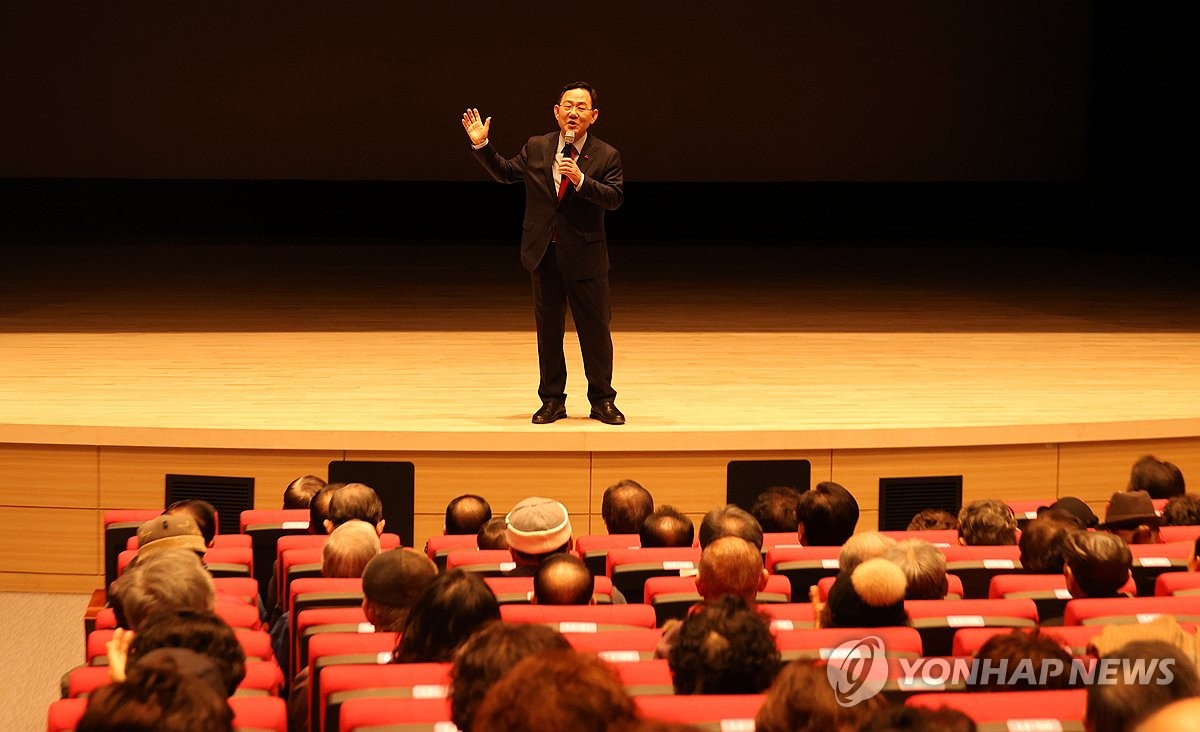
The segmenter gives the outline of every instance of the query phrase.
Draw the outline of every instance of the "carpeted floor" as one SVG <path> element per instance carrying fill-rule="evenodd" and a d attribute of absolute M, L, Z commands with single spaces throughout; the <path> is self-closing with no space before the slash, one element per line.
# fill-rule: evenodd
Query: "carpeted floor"
<path fill-rule="evenodd" d="M 3 629 L 0 639 L 4 661 L 0 666 L 0 729 L 9 732 L 38 732 L 46 729 L 46 716 L 48 705 L 60 696 L 60 678 L 70 669 L 83 663 L 85 646 L 83 619 L 90 596 L 81 594 L 14 593 L 0 593 L 0 618 Z"/>

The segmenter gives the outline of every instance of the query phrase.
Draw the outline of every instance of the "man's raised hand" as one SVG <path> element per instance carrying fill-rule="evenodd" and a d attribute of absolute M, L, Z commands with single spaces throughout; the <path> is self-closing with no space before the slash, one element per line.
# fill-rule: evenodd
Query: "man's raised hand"
<path fill-rule="evenodd" d="M 468 108 L 463 115 L 462 122 L 463 128 L 467 133 L 473 145 L 480 145 L 488 140 L 491 118 L 481 119 L 478 109 Z"/>

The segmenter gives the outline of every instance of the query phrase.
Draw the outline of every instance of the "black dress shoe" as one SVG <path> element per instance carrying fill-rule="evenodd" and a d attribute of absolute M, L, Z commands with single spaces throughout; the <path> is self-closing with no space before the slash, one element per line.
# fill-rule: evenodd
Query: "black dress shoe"
<path fill-rule="evenodd" d="M 598 420 L 606 424 L 613 425 L 621 425 L 625 424 L 625 417 L 612 400 L 603 400 L 594 404 L 591 409 L 590 418 Z"/>
<path fill-rule="evenodd" d="M 532 416 L 531 423 L 538 424 L 547 424 L 568 417 L 564 401 L 553 399 L 546 401 Z"/>

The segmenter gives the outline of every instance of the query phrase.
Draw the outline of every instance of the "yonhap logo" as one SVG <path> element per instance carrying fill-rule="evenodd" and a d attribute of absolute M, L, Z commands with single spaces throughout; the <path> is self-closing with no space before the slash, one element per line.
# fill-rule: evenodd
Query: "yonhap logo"
<path fill-rule="evenodd" d="M 888 667 L 884 642 L 877 636 L 868 636 L 861 639 L 854 639 L 844 642 L 830 652 L 826 665 L 827 677 L 838 703 L 844 707 L 850 707 L 877 695 L 887 683 Z"/>

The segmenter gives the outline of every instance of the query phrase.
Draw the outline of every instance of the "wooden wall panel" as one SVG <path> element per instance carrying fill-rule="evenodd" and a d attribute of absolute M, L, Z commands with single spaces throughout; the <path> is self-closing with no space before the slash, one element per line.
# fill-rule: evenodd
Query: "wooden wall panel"
<path fill-rule="evenodd" d="M 0 506 L 38 506 L 72 508 L 91 508 L 98 504 L 98 448 L 85 446 L 30 445 L 0 444 L 0 474 L 5 477 L 0 483 Z"/>
<path fill-rule="evenodd" d="M 415 513 L 437 515 L 440 530 L 446 504 L 457 495 L 473 493 L 486 497 L 495 513 L 502 515 L 518 502 L 526 497 L 538 495 L 554 498 L 562 502 L 573 516 L 587 513 L 590 463 L 588 453 L 394 453 L 364 452 L 346 452 L 346 460 L 405 460 L 413 462 L 415 473 Z"/>
<path fill-rule="evenodd" d="M 1150 454 L 1177 465 L 1183 473 L 1190 492 L 1195 492 L 1200 484 L 1200 439 L 1177 439 L 1173 440 L 1159 440 L 1083 443 L 1065 443 L 1061 448 L 1059 485 L 1060 495 L 1078 497 L 1087 502 L 1094 512 L 1103 520 L 1105 506 L 1113 493 L 1126 488 L 1133 463 L 1143 454 Z"/>
<path fill-rule="evenodd" d="M 963 503 L 984 498 L 999 498 L 1009 500 L 1053 499 L 1056 495 L 1057 469 L 1057 448 L 1052 445 L 1022 445 L 955 448 L 928 448 L 897 450 L 841 450 L 834 453 L 832 479 L 852 492 L 864 511 L 878 509 L 878 487 L 880 478 L 963 475 Z"/>
<path fill-rule="evenodd" d="M 309 473 L 322 477 L 327 476 L 329 461 L 343 459 L 341 451 L 285 451 L 102 447 L 99 458 L 99 499 L 101 508 L 155 508 L 163 505 L 166 474 L 175 474 L 248 477 L 255 478 L 255 508 L 272 509 L 281 507 L 283 490 L 295 478 Z"/>
<path fill-rule="evenodd" d="M 757 453 L 732 451 L 717 453 L 595 453 L 592 462 L 593 487 L 591 511 L 599 517 L 604 490 L 621 479 L 631 478 L 642 484 L 654 496 L 656 505 L 669 504 L 686 513 L 696 513 L 701 516 L 711 509 L 726 504 L 727 464 L 733 460 L 762 460 L 807 459 L 812 465 L 812 480 L 815 485 L 829 474 L 830 459 L 828 451 L 815 451 L 811 453 L 787 452 L 763 452 Z M 602 522 L 598 529 L 603 532 Z"/>
<path fill-rule="evenodd" d="M 0 531 L 0 572 L 13 572 L 76 575 L 94 575 L 103 573 L 100 512 L 95 509 L 6 507 L 0 507 L 0 525 L 7 527 L 20 527 L 19 531 Z"/>

